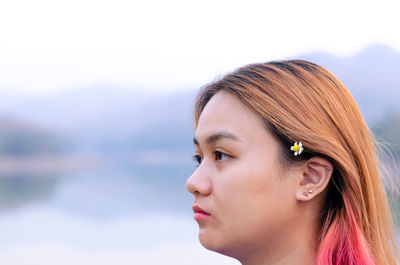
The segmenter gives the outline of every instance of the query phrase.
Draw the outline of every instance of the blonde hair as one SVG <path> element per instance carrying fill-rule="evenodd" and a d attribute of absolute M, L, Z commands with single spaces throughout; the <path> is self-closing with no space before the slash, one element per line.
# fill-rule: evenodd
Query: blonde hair
<path fill-rule="evenodd" d="M 396 265 L 399 256 L 394 236 L 394 225 L 389 205 L 378 167 L 378 159 L 374 149 L 373 136 L 366 124 L 353 97 L 343 84 L 333 75 L 321 66 L 302 60 L 291 60 L 247 65 L 204 87 L 200 92 L 196 100 L 194 115 L 196 127 L 203 109 L 212 96 L 222 89 L 238 96 L 240 100 L 262 118 L 267 129 L 280 140 L 283 163 L 289 165 L 299 159 L 306 159 L 307 155 L 294 157 L 288 147 L 295 141 L 301 141 L 305 147 L 316 155 L 323 156 L 332 162 L 334 166 L 332 177 L 335 181 L 328 184 L 327 198 L 323 205 L 321 216 L 320 238 L 317 265 L 344 265 L 357 264 Z"/>

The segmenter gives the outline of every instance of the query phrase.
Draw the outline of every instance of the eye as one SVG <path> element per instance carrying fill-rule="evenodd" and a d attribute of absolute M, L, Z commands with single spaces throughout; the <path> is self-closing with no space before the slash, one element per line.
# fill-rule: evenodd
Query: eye
<path fill-rule="evenodd" d="M 225 159 L 229 157 L 229 156 L 219 151 L 215 151 L 214 153 L 216 157 L 216 160 L 223 160 L 223 157 L 225 157 Z"/>
<path fill-rule="evenodd" d="M 224 160 L 224 156 L 225 158 L 225 159 L 230 157 L 230 156 L 219 151 L 215 151 L 214 154 L 215 154 L 215 158 L 217 161 L 220 160 Z M 193 161 L 194 161 L 198 164 L 196 165 L 197 167 L 201 164 L 202 160 L 202 157 L 199 155 L 197 154 L 192 156 Z"/>
<path fill-rule="evenodd" d="M 193 155 L 192 158 L 197 164 L 197 168 L 199 166 L 202 160 L 202 157 L 201 156 L 196 154 L 197 155 Z"/>

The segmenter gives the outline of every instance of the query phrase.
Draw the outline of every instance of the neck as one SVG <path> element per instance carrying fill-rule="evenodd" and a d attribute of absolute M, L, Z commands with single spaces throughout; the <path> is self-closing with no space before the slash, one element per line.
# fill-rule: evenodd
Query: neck
<path fill-rule="evenodd" d="M 315 236 L 317 233 L 315 223 L 311 223 L 307 224 L 303 224 L 294 228 L 289 229 L 280 235 L 273 243 L 258 249 L 254 249 L 245 256 L 238 259 L 242 265 L 294 265 L 292 264 L 301 265 L 316 265 L 317 247 L 317 239 Z"/>

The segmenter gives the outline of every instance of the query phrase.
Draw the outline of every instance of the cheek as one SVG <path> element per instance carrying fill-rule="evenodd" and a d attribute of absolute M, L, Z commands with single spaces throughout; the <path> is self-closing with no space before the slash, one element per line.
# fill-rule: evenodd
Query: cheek
<path fill-rule="evenodd" d="M 278 228 L 287 217 L 287 213 L 290 208 L 288 197 L 288 189 L 284 189 L 284 182 L 280 180 L 280 174 L 277 168 L 267 163 L 261 164 L 247 163 L 253 167 L 244 166 L 232 168 L 226 173 L 214 187 L 215 202 L 218 206 L 221 217 L 221 223 L 227 231 L 237 231 L 236 236 L 244 239 L 254 237 L 261 234 L 271 233 Z"/>
<path fill-rule="evenodd" d="M 248 158 L 230 170 L 230 174 L 224 184 L 228 188 L 237 194 L 247 204 L 258 201 L 257 199 L 266 198 L 274 198 L 274 193 L 276 193 L 279 188 L 278 186 L 282 185 L 280 178 L 280 173 L 272 158 L 268 159 L 260 159 L 261 155 L 256 155 Z"/>
<path fill-rule="evenodd" d="M 278 194 L 279 189 L 276 185 L 276 172 L 269 167 L 265 166 L 256 167 L 253 163 L 253 166 L 246 166 L 250 163 L 244 163 L 241 165 L 225 170 L 223 175 L 219 176 L 219 178 L 213 186 L 214 188 L 213 192 L 215 197 L 215 202 L 222 212 L 229 216 L 231 220 L 244 219 L 243 215 L 241 213 L 245 212 L 253 216 L 272 205 L 279 199 Z"/>

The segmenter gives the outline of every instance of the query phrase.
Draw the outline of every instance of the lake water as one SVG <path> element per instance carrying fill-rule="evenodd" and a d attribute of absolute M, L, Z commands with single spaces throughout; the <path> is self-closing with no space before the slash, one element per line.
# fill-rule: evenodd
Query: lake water
<path fill-rule="evenodd" d="M 58 176 L 13 176 L 9 178 L 0 177 L 0 256 L 3 264 L 14 265 L 52 265 L 56 264 L 81 265 L 120 265 L 124 264 L 151 265 L 169 264 L 182 265 L 191 264 L 195 265 L 240 264 L 235 260 L 204 249 L 198 241 L 198 225 L 194 219 L 191 207 L 193 199 L 185 187 L 187 177 L 193 172 L 195 166 L 179 166 L 175 165 L 151 166 L 137 165 L 133 166 L 104 167 L 79 171 Z"/>
<path fill-rule="evenodd" d="M 98 265 L 107 264 L 136 264 L 140 265 L 179 264 L 239 264 L 237 261 L 205 249 L 200 245 L 197 238 L 198 226 L 194 219 L 191 207 L 192 198 L 185 188 L 186 174 L 192 169 L 176 170 L 177 175 L 173 176 L 172 170 L 165 169 L 166 174 L 156 176 L 156 172 L 137 176 L 135 170 L 109 168 L 100 170 L 88 170 L 53 179 L 41 180 L 40 185 L 34 184 L 26 177 L 15 178 L 11 184 L 5 179 L 0 180 L 6 188 L 23 192 L 7 207 L 3 206 L 0 213 L 0 256 L 3 264 L 15 265 L 94 264 Z M 38 192 L 31 190 L 37 190 L 37 186 L 41 187 Z"/>

